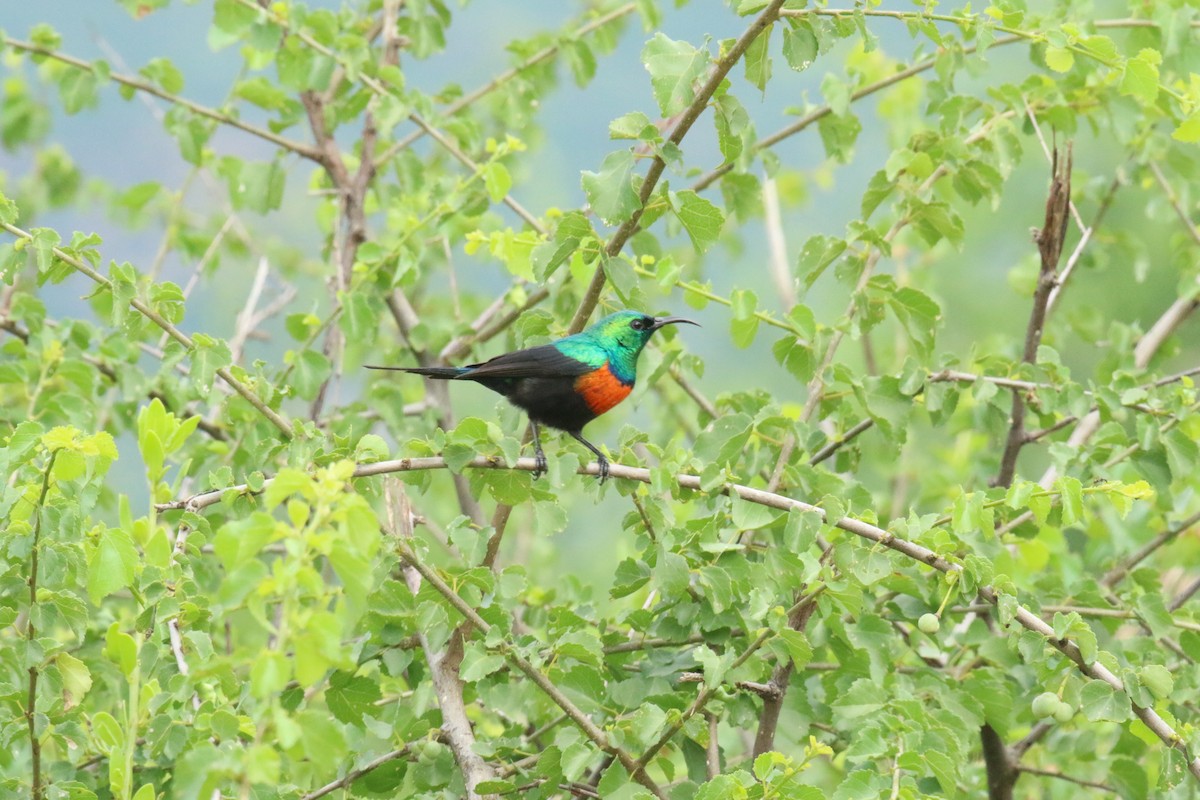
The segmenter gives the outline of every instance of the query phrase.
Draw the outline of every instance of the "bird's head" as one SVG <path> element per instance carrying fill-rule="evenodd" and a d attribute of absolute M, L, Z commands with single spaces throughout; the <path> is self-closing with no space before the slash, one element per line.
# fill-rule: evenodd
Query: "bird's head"
<path fill-rule="evenodd" d="M 640 353 L 655 331 L 667 325 L 682 323 L 700 325 L 692 320 L 679 317 L 655 317 L 639 312 L 626 310 L 614 313 L 603 318 L 588 329 L 589 333 L 608 349 L 621 351 L 631 354 L 635 357 Z"/>

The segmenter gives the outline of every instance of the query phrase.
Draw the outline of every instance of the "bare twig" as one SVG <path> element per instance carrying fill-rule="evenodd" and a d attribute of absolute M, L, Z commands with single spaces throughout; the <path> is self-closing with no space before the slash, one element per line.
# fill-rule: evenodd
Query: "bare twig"
<path fill-rule="evenodd" d="M 786 238 L 783 231 L 777 183 L 773 178 L 768 177 L 763 180 L 762 189 L 764 208 L 764 220 L 768 245 L 768 263 L 772 280 L 778 293 L 782 308 L 789 310 L 797 303 L 795 280 L 791 273 L 787 252 Z"/>

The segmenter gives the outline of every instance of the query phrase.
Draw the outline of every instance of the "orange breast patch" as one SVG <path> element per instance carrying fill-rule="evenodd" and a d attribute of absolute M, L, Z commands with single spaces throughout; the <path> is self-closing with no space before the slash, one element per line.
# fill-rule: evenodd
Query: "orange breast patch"
<path fill-rule="evenodd" d="M 592 412 L 598 416 L 613 408 L 628 396 L 632 390 L 632 385 L 624 384 L 614 375 L 607 365 L 577 378 L 574 385 L 576 391 L 584 400 Z"/>

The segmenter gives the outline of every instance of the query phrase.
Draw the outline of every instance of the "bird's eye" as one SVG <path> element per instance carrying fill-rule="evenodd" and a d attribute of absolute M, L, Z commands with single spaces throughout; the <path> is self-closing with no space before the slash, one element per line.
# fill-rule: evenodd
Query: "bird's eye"
<path fill-rule="evenodd" d="M 636 318 L 629 323 L 633 329 L 638 330 L 643 330 L 646 326 L 646 322 L 645 318 Z"/>

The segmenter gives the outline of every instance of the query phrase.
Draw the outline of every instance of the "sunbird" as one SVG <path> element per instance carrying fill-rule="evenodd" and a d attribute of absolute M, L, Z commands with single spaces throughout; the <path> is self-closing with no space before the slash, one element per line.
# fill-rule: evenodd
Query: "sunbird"
<path fill-rule="evenodd" d="M 596 455 L 601 484 L 608 477 L 609 462 L 602 452 L 582 436 L 583 427 L 624 400 L 634 388 L 638 358 L 654 332 L 668 324 L 700 324 L 678 316 L 658 318 L 627 309 L 608 315 L 583 331 L 548 344 L 503 354 L 481 363 L 457 367 L 410 368 L 366 365 L 368 369 L 402 371 L 436 379 L 474 381 L 500 394 L 527 413 L 530 420 L 535 458 L 535 479 L 547 470 L 547 463 L 540 443 L 539 424 L 567 432 Z"/>

